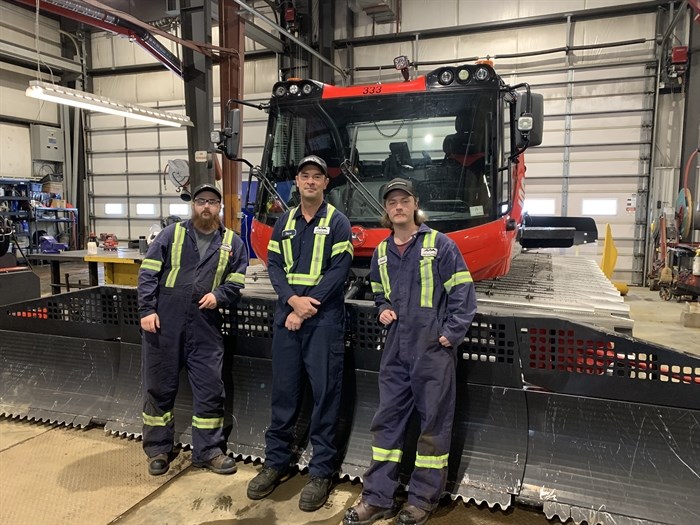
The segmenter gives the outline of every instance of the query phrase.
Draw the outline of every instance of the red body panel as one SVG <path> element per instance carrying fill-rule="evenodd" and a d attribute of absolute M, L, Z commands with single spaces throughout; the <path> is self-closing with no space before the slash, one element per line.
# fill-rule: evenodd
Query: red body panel
<path fill-rule="evenodd" d="M 415 92 L 422 92 L 426 91 L 426 79 L 424 75 L 414 80 L 401 83 L 371 84 L 365 85 L 358 85 L 346 87 L 341 87 L 330 85 L 324 85 L 323 90 L 322 99 L 340 98 L 379 95 L 384 95 L 396 93 Z"/>
<path fill-rule="evenodd" d="M 516 231 L 506 231 L 506 224 L 508 217 L 503 217 L 498 220 L 469 229 L 447 233 L 457 244 L 466 261 L 474 280 L 483 280 L 505 275 L 509 270 Z M 267 264 L 267 246 L 272 234 L 272 228 L 253 218 L 251 233 L 251 245 L 257 256 Z M 355 255 L 362 257 L 371 257 L 377 245 L 389 235 L 390 230 L 382 228 L 365 230 L 366 239 L 362 246 L 355 246 Z"/>

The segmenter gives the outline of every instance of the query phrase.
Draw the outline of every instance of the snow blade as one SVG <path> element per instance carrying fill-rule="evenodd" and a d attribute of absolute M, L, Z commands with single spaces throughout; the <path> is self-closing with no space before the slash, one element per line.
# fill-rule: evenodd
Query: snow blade
<path fill-rule="evenodd" d="M 700 439 L 700 358 L 601 329 L 554 318 L 478 315 L 459 349 L 457 407 L 448 472 L 448 490 L 453 497 L 506 508 L 517 501 L 541 506 L 546 515 L 577 523 L 670 524 L 693 523 L 700 512 Z M 1 307 L 0 312 L 0 410 L 3 415 L 74 425 L 104 424 L 107 431 L 134 436 L 140 435 L 142 405 L 139 333 L 134 289 L 102 287 Z M 264 457 L 264 434 L 270 420 L 271 360 L 273 298 L 244 297 L 234 311 L 224 311 L 226 414 L 229 448 L 242 457 Z M 384 332 L 376 321 L 376 309 L 364 302 L 349 302 L 346 341 L 346 362 L 338 436 L 342 474 L 361 478 L 371 459 L 370 423 L 378 405 L 377 379 Z M 191 393 L 183 371 L 175 409 L 176 439 L 186 445 L 191 444 Z M 307 436 L 311 402 L 307 391 L 295 432 L 298 466 L 305 468 L 312 453 Z M 408 438 L 402 479 L 407 480 L 414 454 Z M 409 431 L 414 441 L 419 428 L 415 418 Z"/>

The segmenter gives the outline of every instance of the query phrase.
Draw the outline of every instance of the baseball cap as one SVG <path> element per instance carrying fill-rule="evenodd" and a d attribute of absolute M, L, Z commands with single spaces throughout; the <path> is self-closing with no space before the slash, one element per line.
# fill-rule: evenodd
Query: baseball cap
<path fill-rule="evenodd" d="M 313 164 L 320 168 L 324 175 L 328 177 L 327 167 L 326 162 L 321 158 L 315 155 L 310 155 L 303 158 L 300 162 L 298 166 L 298 172 L 300 172 L 303 167 L 308 164 Z"/>
<path fill-rule="evenodd" d="M 416 197 L 412 182 L 408 180 L 400 178 L 393 178 L 384 188 L 382 193 L 384 201 L 386 200 L 388 193 L 394 190 L 401 190 L 407 193 L 415 198 Z"/>
<path fill-rule="evenodd" d="M 207 183 L 203 183 L 196 187 L 192 195 L 192 199 L 196 198 L 198 194 L 204 191 L 209 191 L 217 195 L 221 201 L 222 196 L 221 192 L 215 184 Z"/>

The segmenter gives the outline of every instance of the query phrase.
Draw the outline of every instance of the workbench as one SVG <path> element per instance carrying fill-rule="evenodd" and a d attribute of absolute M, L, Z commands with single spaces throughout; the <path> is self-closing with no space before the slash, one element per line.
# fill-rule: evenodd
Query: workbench
<path fill-rule="evenodd" d="M 60 293 L 62 285 L 60 266 L 62 262 L 88 262 L 89 286 L 98 286 L 98 264 L 102 263 L 104 267 L 105 284 L 111 284 L 131 286 L 137 286 L 138 271 L 144 256 L 136 249 L 119 249 L 111 251 L 98 248 L 97 254 L 88 254 L 87 250 L 67 251 L 53 254 L 45 253 L 28 255 L 27 258 L 32 262 L 49 261 L 51 265 L 51 289 L 53 294 Z"/>

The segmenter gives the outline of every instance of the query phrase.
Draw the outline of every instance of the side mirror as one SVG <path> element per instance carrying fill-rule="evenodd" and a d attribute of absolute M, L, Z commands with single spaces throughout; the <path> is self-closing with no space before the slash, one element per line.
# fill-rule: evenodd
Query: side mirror
<path fill-rule="evenodd" d="M 229 160 L 234 160 L 238 159 L 238 154 L 240 146 L 240 132 L 241 122 L 240 109 L 234 108 L 229 111 L 227 117 L 227 125 L 222 131 L 216 130 L 212 131 L 210 135 L 211 142 L 215 144 L 217 149 L 223 152 Z"/>
<path fill-rule="evenodd" d="M 224 151 L 227 157 L 232 160 L 238 158 L 238 155 L 240 143 L 240 131 L 241 117 L 239 108 L 232 108 L 228 114 L 228 125 L 225 131 L 226 135 L 225 144 L 225 149 Z"/>
<path fill-rule="evenodd" d="M 540 94 L 523 92 L 516 102 L 517 128 L 516 142 L 519 149 L 526 147 L 539 146 L 542 142 L 544 113 L 543 112 L 543 96 Z"/>

